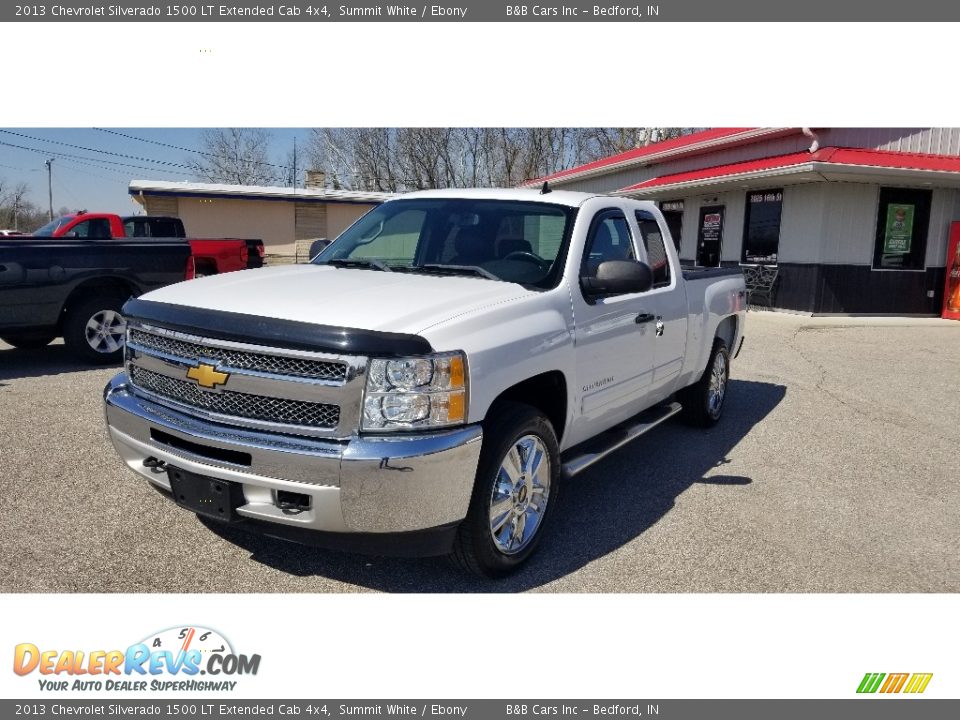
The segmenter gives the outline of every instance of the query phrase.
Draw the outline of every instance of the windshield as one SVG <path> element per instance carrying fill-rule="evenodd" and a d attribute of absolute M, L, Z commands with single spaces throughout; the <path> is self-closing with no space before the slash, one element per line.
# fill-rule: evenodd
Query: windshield
<path fill-rule="evenodd" d="M 395 271 L 469 275 L 544 288 L 555 287 L 561 275 L 566 242 L 575 212 L 575 208 L 536 202 L 435 198 L 389 201 L 369 212 L 343 233 L 315 259 L 314 263 Z"/>
<path fill-rule="evenodd" d="M 72 220 L 74 216 L 62 216 L 51 221 L 33 232 L 32 235 L 36 237 L 53 237 L 58 228 Z"/>

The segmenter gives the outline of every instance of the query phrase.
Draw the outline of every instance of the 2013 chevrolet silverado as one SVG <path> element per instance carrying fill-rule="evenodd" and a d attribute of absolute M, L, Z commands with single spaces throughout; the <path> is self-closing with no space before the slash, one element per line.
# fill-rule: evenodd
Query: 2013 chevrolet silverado
<path fill-rule="evenodd" d="M 322 545 L 395 553 L 448 554 L 469 571 L 493 577 L 512 572 L 533 553 L 556 506 L 558 491 L 568 478 L 677 413 L 704 427 L 717 422 L 724 407 L 732 352 L 742 343 L 745 314 L 744 283 L 739 269 L 681 269 L 665 220 L 654 204 L 620 198 L 544 190 L 455 190 L 418 192 L 384 203 L 358 220 L 308 265 L 271 268 L 177 284 L 127 302 L 126 368 L 105 389 L 106 416 L 112 441 L 126 465 L 196 513 L 272 535 Z"/>

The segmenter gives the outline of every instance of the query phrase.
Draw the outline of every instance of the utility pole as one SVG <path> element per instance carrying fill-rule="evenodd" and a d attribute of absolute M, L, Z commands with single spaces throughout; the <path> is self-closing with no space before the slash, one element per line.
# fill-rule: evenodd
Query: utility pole
<path fill-rule="evenodd" d="M 295 190 L 297 187 L 297 140 L 296 135 L 293 140 L 293 156 L 292 181 L 292 185 Z"/>
<path fill-rule="evenodd" d="M 52 164 L 54 160 L 53 157 L 45 162 L 46 167 L 48 171 L 48 191 L 49 203 L 48 220 L 53 221 L 53 212 L 52 189 Z"/>

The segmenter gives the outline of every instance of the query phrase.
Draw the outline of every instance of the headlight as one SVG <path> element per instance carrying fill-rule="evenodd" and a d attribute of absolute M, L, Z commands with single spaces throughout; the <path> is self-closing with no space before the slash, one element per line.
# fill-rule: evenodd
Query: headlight
<path fill-rule="evenodd" d="M 394 359 L 371 359 L 367 375 L 361 429 L 368 431 L 385 431 L 448 426 L 464 423 L 466 416 L 467 376 L 463 353 L 449 353 L 427 357 Z"/>

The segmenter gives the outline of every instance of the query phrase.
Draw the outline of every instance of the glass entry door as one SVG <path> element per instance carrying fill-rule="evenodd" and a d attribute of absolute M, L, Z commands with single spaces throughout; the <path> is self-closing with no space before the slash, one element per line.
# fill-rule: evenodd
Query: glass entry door
<path fill-rule="evenodd" d="M 706 267 L 718 267 L 720 262 L 725 207 L 720 205 L 715 206 L 706 206 L 701 208 L 699 214 L 698 239 L 696 265 Z"/>

